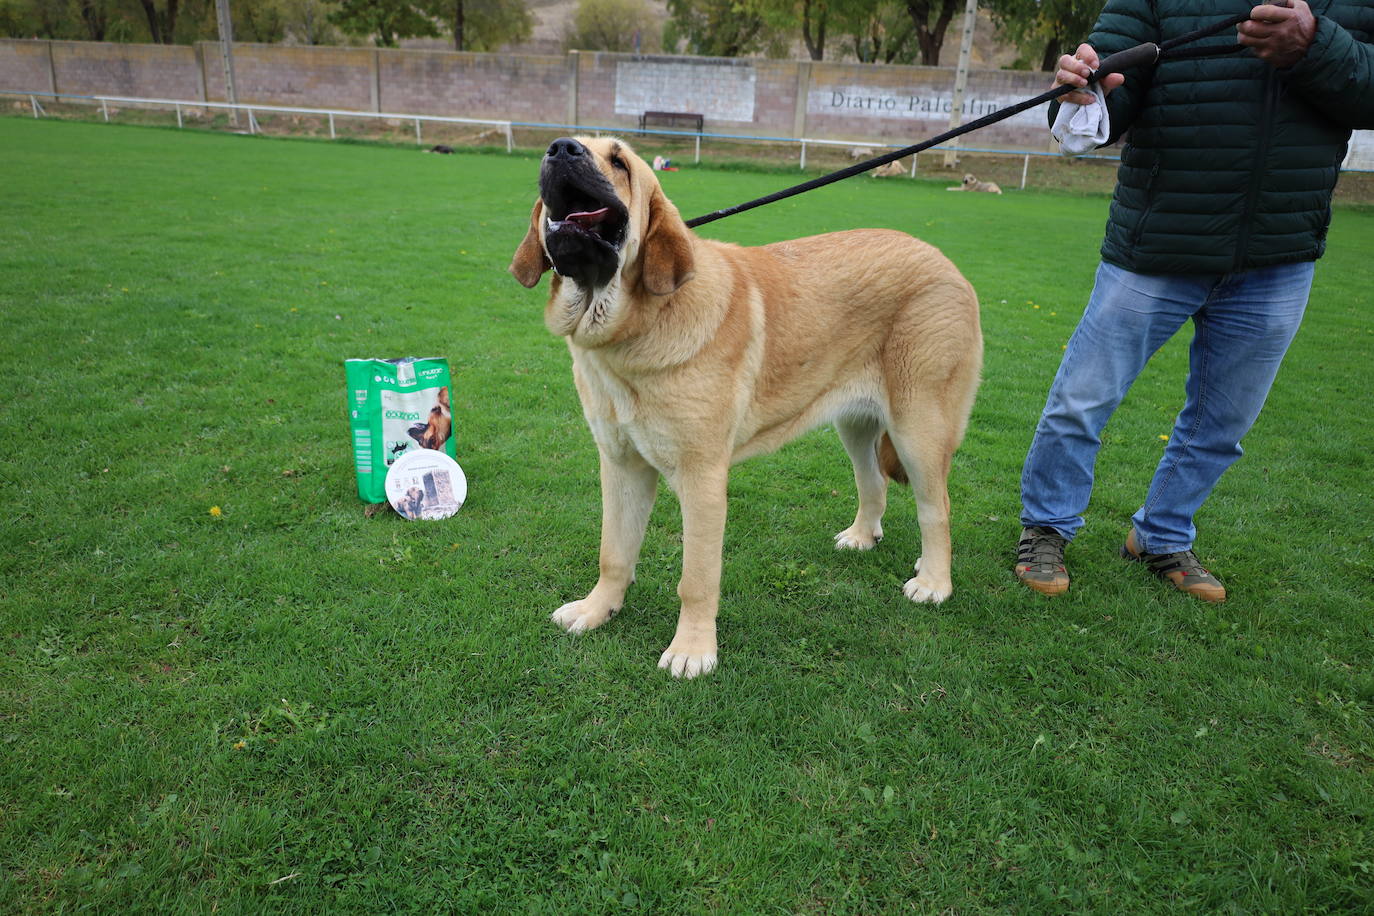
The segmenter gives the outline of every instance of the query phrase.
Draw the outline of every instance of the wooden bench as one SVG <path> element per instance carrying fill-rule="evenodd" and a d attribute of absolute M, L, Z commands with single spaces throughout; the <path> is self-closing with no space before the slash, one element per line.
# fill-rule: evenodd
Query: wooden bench
<path fill-rule="evenodd" d="M 650 126 L 672 127 L 691 127 L 698 133 L 703 132 L 704 120 L 703 115 L 695 113 L 656 111 L 644 111 L 639 118 L 639 129 L 644 130 Z"/>

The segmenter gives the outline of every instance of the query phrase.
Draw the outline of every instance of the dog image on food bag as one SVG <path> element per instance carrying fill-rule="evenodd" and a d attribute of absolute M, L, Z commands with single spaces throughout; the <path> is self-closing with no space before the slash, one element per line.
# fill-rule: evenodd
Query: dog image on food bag
<path fill-rule="evenodd" d="M 718 611 L 728 474 L 732 463 L 775 450 L 807 430 L 833 422 L 853 467 L 859 502 L 854 522 L 834 536 L 836 548 L 866 550 L 880 542 L 889 479 L 911 480 L 916 502 L 923 553 L 903 590 L 911 601 L 937 603 L 951 595 L 948 474 L 978 388 L 983 348 L 976 294 L 952 263 L 935 248 L 897 230 L 857 229 L 749 248 L 698 237 L 687 227 L 649 166 L 623 141 L 606 137 L 557 139 L 544 155 L 528 231 L 516 250 L 509 271 L 527 288 L 553 269 L 544 317 L 548 330 L 567 339 L 577 392 L 599 453 L 603 511 L 598 580 L 588 595 L 557 608 L 552 620 L 574 634 L 600 626 L 621 608 L 631 582 L 661 475 L 679 499 L 684 525 L 679 624 L 658 665 L 678 677 L 693 677 L 716 668 Z"/>
<path fill-rule="evenodd" d="M 408 434 L 421 448 L 440 450 L 451 434 L 452 422 L 448 387 L 439 388 L 435 403 L 431 408 L 426 422 L 413 425 L 408 429 Z"/>

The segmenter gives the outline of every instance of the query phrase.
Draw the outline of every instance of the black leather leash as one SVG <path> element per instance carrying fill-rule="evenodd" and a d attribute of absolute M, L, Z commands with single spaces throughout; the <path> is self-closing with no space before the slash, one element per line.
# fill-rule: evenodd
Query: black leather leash
<path fill-rule="evenodd" d="M 1072 92 L 1079 91 L 1081 87 L 1062 85 L 917 144 L 881 155 L 780 191 L 686 221 L 687 227 L 695 227 L 825 186 L 941 144 L 960 136 L 1001 121 Z M 1195 58 L 1233 53 L 1244 48 L 1240 44 L 1218 48 L 1187 49 L 1182 46 L 1219 33 L 1250 18 L 1248 12 L 1230 17 L 1212 26 L 1200 29 L 1159 44 L 1147 42 L 1108 56 L 1088 79 L 1089 86 L 1108 75 L 1144 65 L 1153 65 L 1162 60 Z"/>

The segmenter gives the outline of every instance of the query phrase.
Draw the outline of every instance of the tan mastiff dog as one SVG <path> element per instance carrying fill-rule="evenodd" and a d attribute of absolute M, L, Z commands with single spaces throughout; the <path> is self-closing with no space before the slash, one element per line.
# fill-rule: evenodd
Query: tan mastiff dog
<path fill-rule="evenodd" d="M 548 330 L 567 339 L 583 409 L 599 451 L 603 508 L 599 580 L 586 597 L 559 607 L 552 619 L 574 634 L 600 626 L 620 609 L 634 573 L 660 474 L 681 501 L 684 543 L 678 627 L 658 666 L 692 678 L 717 666 L 716 628 L 729 469 L 734 462 L 771 451 L 820 424 L 833 423 L 853 465 L 860 503 L 853 524 L 834 537 L 837 548 L 869 550 L 881 539 L 888 478 L 910 478 L 916 498 L 923 554 L 903 591 L 913 602 L 941 602 L 951 594 L 948 474 L 979 385 L 982 349 L 977 298 L 969 283 L 938 250 L 903 233 L 886 230 L 855 230 L 747 248 L 694 236 L 665 195 L 653 170 L 623 142 L 609 137 L 555 140 L 543 160 L 529 229 L 509 269 L 525 287 L 534 287 L 547 269 L 555 270 L 544 315 Z"/>

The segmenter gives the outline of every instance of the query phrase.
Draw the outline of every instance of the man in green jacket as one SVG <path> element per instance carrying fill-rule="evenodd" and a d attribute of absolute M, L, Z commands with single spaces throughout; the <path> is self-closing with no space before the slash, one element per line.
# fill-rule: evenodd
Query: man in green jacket
<path fill-rule="evenodd" d="M 1332 193 L 1352 129 L 1374 128 L 1374 0 L 1279 0 L 1252 8 L 1234 38 L 1226 33 L 1198 44 L 1216 55 L 1168 61 L 1104 79 L 1111 143 L 1127 132 L 1094 290 L 1063 355 L 1024 466 L 1017 577 L 1032 589 L 1053 596 L 1069 588 L 1063 550 L 1083 524 L 1103 427 L 1151 356 L 1191 317 L 1194 327 L 1184 406 L 1120 553 L 1187 593 L 1211 602 L 1225 600 L 1225 588 L 1194 556 L 1194 516 L 1226 469 L 1243 453 L 1239 443 L 1256 419 L 1306 307 L 1316 259 L 1324 252 Z M 1060 59 L 1055 83 L 1083 87 L 1100 57 L 1146 42 L 1160 43 L 1246 11 L 1248 3 L 1189 0 L 1108 0 L 1088 43 Z M 1087 104 L 1088 92 L 1074 92 L 1065 100 Z"/>

